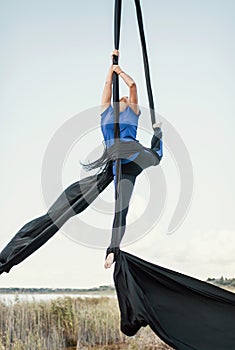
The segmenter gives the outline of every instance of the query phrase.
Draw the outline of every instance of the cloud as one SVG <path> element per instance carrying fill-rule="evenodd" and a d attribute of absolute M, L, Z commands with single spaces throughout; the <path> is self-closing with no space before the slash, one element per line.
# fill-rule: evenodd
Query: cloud
<path fill-rule="evenodd" d="M 235 260 L 234 256 L 235 238 L 235 231 L 231 230 L 218 230 L 214 229 L 202 231 L 196 230 L 189 235 L 182 233 L 177 233 L 171 236 L 161 233 L 164 231 L 159 229 L 153 231 L 142 239 L 129 247 L 123 249 L 144 259 L 180 272 L 185 273 L 198 278 L 205 279 L 208 277 L 218 277 L 222 276 L 231 277 L 235 277 Z"/>

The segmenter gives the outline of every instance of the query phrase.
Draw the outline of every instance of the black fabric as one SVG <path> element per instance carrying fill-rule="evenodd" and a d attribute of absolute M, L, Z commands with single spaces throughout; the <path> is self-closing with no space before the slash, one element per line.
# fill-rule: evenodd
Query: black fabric
<path fill-rule="evenodd" d="M 119 116 L 120 112 L 119 99 L 119 75 L 114 71 L 113 78 L 113 96 L 114 118 L 114 146 L 116 146 L 119 141 L 120 137 Z M 115 0 L 114 19 L 114 45 L 116 50 L 119 50 L 120 38 L 121 18 L 122 0 Z M 119 198 L 119 194 L 120 190 L 119 187 L 122 175 L 121 168 L 121 159 L 117 159 L 115 163 L 115 213 L 119 211 L 118 206 L 119 206 L 119 202 L 121 198 Z M 122 217 L 118 216 L 117 228 L 117 232 L 118 236 L 121 236 L 121 218 Z M 113 64 L 118 64 L 118 56 L 113 56 Z M 116 247 L 115 249 L 115 260 L 116 258 Z"/>
<path fill-rule="evenodd" d="M 143 55 L 144 65 L 146 80 L 150 111 L 152 124 L 154 124 L 156 120 L 153 97 L 150 78 L 150 74 L 147 51 L 145 38 L 144 31 L 142 14 L 139 0 L 135 0 L 136 11 L 139 28 L 141 42 Z M 117 144 L 120 137 L 119 118 L 119 79 L 118 74 L 114 73 L 113 78 L 113 94 L 114 116 L 114 134 L 115 144 Z M 115 49 L 119 50 L 120 38 L 121 18 L 122 0 L 115 0 L 114 15 L 114 43 Z M 120 182 L 122 177 L 121 164 L 120 159 L 117 159 L 115 166 L 116 167 L 115 196 L 115 214 L 119 211 L 118 207 L 122 201 L 121 195 L 122 191 L 120 187 Z M 121 237 L 123 233 L 122 226 L 122 216 L 117 216 L 116 227 L 117 236 Z M 118 64 L 118 56 L 113 56 L 113 64 Z M 158 158 L 155 165 L 159 164 L 159 159 Z M 108 248 L 107 252 L 111 251 Z"/>
<path fill-rule="evenodd" d="M 7 245 L 0 254 L 0 273 L 9 272 L 14 265 L 18 264 L 30 255 L 40 247 L 56 233 L 63 224 L 73 216 L 80 213 L 90 205 L 95 199 L 113 180 L 112 166 L 112 162 L 109 162 L 101 173 L 96 175 L 90 176 L 74 183 L 67 187 L 64 191 L 52 205 L 46 214 L 30 221 L 21 228 Z"/>
<path fill-rule="evenodd" d="M 235 350 L 235 334 L 234 330 L 235 320 L 235 294 L 194 278 L 148 262 L 129 253 L 120 250 L 115 264 L 114 275 L 113 274 L 121 315 L 121 331 L 128 336 L 133 336 L 140 328 L 149 325 L 154 332 L 167 344 L 178 350 Z"/>
<path fill-rule="evenodd" d="M 139 0 L 134 0 L 135 2 L 137 18 L 139 29 L 139 31 L 141 42 L 143 59 L 145 74 L 146 83 L 148 96 L 149 104 L 151 119 L 153 125 L 156 121 L 156 116 L 155 111 L 154 102 L 151 84 L 150 71 L 148 59 L 146 42 L 145 37 L 143 21 L 142 12 Z"/>

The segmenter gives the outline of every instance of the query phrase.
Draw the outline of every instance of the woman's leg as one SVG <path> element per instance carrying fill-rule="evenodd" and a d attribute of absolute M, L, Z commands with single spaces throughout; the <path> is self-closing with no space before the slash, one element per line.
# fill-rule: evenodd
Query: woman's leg
<path fill-rule="evenodd" d="M 154 129 L 154 135 L 152 136 L 151 143 L 151 148 L 145 148 L 144 152 L 139 153 L 141 154 L 133 161 L 143 170 L 151 166 L 155 166 L 159 164 L 162 158 L 163 154 L 162 134 L 161 129 L 158 127 Z"/>
<path fill-rule="evenodd" d="M 151 141 L 151 149 L 155 152 L 159 159 L 160 162 L 163 155 L 163 149 L 162 136 L 162 132 L 160 127 L 156 127 L 155 129 L 154 127 L 154 134 Z"/>
<path fill-rule="evenodd" d="M 112 167 L 111 163 L 109 162 L 101 173 L 87 177 L 68 186 L 50 207 L 46 214 L 27 222 L 15 235 L 7 245 L 0 253 L 0 274 L 3 272 L 9 272 L 14 265 L 18 264 L 34 252 L 53 236 L 65 222 L 75 215 L 78 214 L 87 208 L 90 204 L 113 180 Z"/>
<path fill-rule="evenodd" d="M 162 146 L 162 133 L 160 127 L 156 127 L 154 130 L 154 134 L 151 141 L 151 148 L 146 148 L 145 151 L 140 153 L 134 160 L 129 163 L 122 165 L 122 180 L 119 186 L 119 198 L 117 202 L 115 215 L 113 224 L 111 244 L 106 251 L 106 258 L 105 267 L 110 267 L 113 261 L 115 261 L 119 250 L 119 246 L 123 236 L 125 232 L 126 224 L 126 218 L 129 206 L 129 203 L 133 189 L 136 177 L 142 172 L 142 170 L 154 165 L 158 165 L 160 162 L 163 155 Z M 107 262 L 107 257 L 108 257 L 110 253 L 114 253 L 114 257 L 112 256 Z"/>
<path fill-rule="evenodd" d="M 134 186 L 136 178 L 136 176 L 135 175 L 123 174 L 122 179 L 119 185 L 119 194 L 117 202 L 117 210 L 114 217 L 112 233 L 112 237 L 110 246 L 115 247 L 119 246 L 120 243 L 125 232 L 126 224 L 126 219 L 129 207 L 129 205 Z"/>
<path fill-rule="evenodd" d="M 120 243 L 122 239 L 125 232 L 126 226 L 126 219 L 129 207 L 129 205 L 134 186 L 136 178 L 140 172 L 138 169 L 138 172 L 128 173 L 122 172 L 122 179 L 119 184 L 119 193 L 116 205 L 116 211 L 114 217 L 112 231 L 111 243 L 110 244 L 106 251 L 106 258 L 110 253 L 114 253 L 114 259 L 115 261 L 119 250 Z M 130 172 L 131 166 L 131 162 L 122 167 L 122 169 L 128 169 L 128 172 Z M 112 260 L 110 266 L 114 262 Z"/>

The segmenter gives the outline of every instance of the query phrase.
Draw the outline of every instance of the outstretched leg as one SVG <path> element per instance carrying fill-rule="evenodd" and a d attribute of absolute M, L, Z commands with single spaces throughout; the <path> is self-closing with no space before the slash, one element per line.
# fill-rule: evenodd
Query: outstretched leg
<path fill-rule="evenodd" d="M 113 178 L 111 163 L 108 163 L 104 170 L 100 174 L 87 177 L 68 186 L 52 205 L 46 214 L 32 220 L 24 225 L 16 234 L 3 250 L 0 254 L 0 274 L 3 272 L 9 272 L 14 265 L 18 264 L 39 248 L 59 230 L 66 221 L 73 216 L 81 212 L 88 207 L 93 200 L 112 182 Z"/>

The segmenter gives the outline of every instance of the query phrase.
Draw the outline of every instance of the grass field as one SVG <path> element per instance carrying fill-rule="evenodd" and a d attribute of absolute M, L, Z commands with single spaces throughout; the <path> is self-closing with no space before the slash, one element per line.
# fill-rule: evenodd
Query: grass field
<path fill-rule="evenodd" d="M 118 302 L 116 298 L 109 298 L 101 295 L 99 298 L 82 298 L 71 295 L 71 297 L 58 297 L 57 299 L 46 301 L 20 301 L 16 296 L 15 301 L 10 303 L 0 302 L 0 350 L 77 350 L 162 350 L 171 349 L 158 338 L 149 327 L 141 328 L 135 336 L 131 337 L 125 336 L 120 330 L 120 324 Z M 230 291 L 235 292 L 235 287 L 225 287 Z"/>
<path fill-rule="evenodd" d="M 111 350 L 111 349 L 130 350 L 140 349 L 145 350 L 156 349 L 161 350 L 170 348 L 164 345 L 149 327 L 143 328 L 133 337 L 128 337 L 121 333 L 120 328 L 119 312 L 117 299 L 105 297 L 95 298 L 85 298 L 64 297 L 53 300 L 36 302 L 22 301 L 16 299 L 14 303 L 7 304 L 0 302 L 0 350 L 53 350 L 76 349 Z"/>

